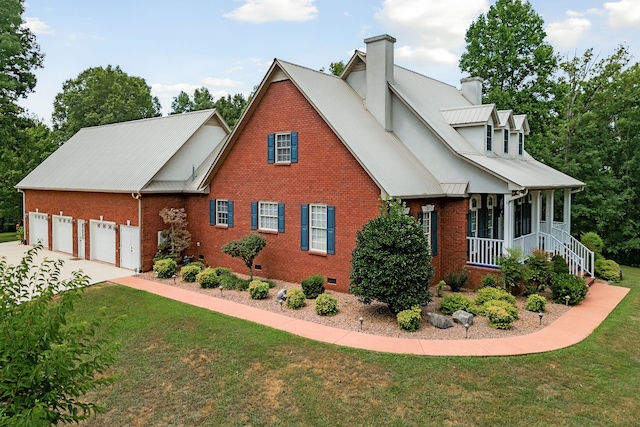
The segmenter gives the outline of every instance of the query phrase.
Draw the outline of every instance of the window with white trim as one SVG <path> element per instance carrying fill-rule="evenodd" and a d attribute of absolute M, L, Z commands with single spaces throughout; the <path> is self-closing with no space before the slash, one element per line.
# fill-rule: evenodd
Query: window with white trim
<path fill-rule="evenodd" d="M 309 206 L 310 208 L 310 249 L 314 251 L 323 252 L 327 251 L 327 205 L 313 205 L 313 204 Z"/>
<path fill-rule="evenodd" d="M 279 133 L 275 135 L 276 163 L 286 163 L 291 162 L 291 133 Z"/>
<path fill-rule="evenodd" d="M 469 213 L 469 219 L 470 223 L 469 227 L 470 237 L 478 237 L 478 211 L 481 207 L 481 201 L 480 196 L 476 195 L 470 198 Z"/>
<path fill-rule="evenodd" d="M 491 124 L 487 124 L 486 127 L 486 151 L 492 151 L 492 141 L 493 131 L 493 127 Z"/>
<path fill-rule="evenodd" d="M 496 195 L 489 195 L 487 199 L 487 238 L 494 238 L 494 209 L 496 206 Z"/>
<path fill-rule="evenodd" d="M 503 142 L 504 146 L 503 149 L 505 154 L 508 154 L 509 152 L 509 133 L 508 129 L 504 129 L 503 132 Z"/>
<path fill-rule="evenodd" d="M 216 199 L 216 225 L 229 225 L 229 209 L 228 200 L 224 200 Z"/>
<path fill-rule="evenodd" d="M 278 203 L 274 202 L 259 202 L 258 205 L 259 212 L 258 219 L 258 228 L 262 230 L 278 231 Z"/>
<path fill-rule="evenodd" d="M 430 211 L 426 211 L 428 212 L 423 212 L 422 221 L 422 225 L 424 233 L 427 238 L 428 243 L 430 248 L 431 246 L 432 248 L 432 231 L 431 233 L 432 227 L 432 218 L 431 216 L 432 212 Z"/>

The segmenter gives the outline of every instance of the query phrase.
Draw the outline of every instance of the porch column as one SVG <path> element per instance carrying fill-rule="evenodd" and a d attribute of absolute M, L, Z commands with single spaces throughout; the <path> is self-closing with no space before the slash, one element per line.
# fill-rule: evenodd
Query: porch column
<path fill-rule="evenodd" d="M 563 215 L 564 229 L 567 233 L 571 233 L 571 189 L 564 189 Z"/>
<path fill-rule="evenodd" d="M 546 217 L 545 230 L 541 230 L 550 235 L 553 226 L 554 214 L 554 190 L 546 190 Z"/>
<path fill-rule="evenodd" d="M 541 191 L 531 191 L 532 199 L 532 216 L 531 220 L 532 224 L 532 233 L 537 235 L 540 231 L 541 213 Z"/>
<path fill-rule="evenodd" d="M 503 253 L 507 254 L 506 253 L 506 249 L 513 246 L 513 237 L 514 233 L 513 226 L 514 215 L 513 202 L 508 195 L 503 196 L 504 202 L 503 237 Z"/>

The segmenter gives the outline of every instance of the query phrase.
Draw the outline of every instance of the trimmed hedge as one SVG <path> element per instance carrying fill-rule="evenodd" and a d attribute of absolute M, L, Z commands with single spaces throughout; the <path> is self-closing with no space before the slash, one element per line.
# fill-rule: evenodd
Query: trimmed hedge
<path fill-rule="evenodd" d="M 487 316 L 489 320 L 489 325 L 494 328 L 499 329 L 507 330 L 515 320 L 508 311 L 501 307 L 497 306 L 490 306 L 487 311 Z"/>
<path fill-rule="evenodd" d="M 588 288 L 584 279 L 570 274 L 564 274 L 560 275 L 557 275 L 552 278 L 551 284 L 552 298 L 555 303 L 566 303 L 565 297 L 569 295 L 569 305 L 576 305 L 582 301 L 587 296 Z"/>
<path fill-rule="evenodd" d="M 195 265 L 188 264 L 188 265 L 182 267 L 180 271 L 181 276 L 183 281 L 185 282 L 192 283 L 196 281 L 196 278 L 198 274 L 202 271 L 199 266 Z"/>
<path fill-rule="evenodd" d="M 250 298 L 256 300 L 267 299 L 268 295 L 270 287 L 269 288 L 269 283 L 257 280 L 254 280 L 250 282 L 248 290 L 249 290 Z"/>
<path fill-rule="evenodd" d="M 286 307 L 292 309 L 297 309 L 306 306 L 305 300 L 305 296 L 302 290 L 297 288 L 289 289 L 287 291 Z"/>

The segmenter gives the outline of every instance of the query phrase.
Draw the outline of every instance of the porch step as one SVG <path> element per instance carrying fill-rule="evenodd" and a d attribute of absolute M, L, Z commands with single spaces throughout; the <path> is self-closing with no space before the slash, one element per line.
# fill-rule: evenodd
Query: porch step
<path fill-rule="evenodd" d="M 586 284 L 589 288 L 594 282 L 595 284 L 596 278 L 594 277 L 588 276 L 584 276 L 585 282 L 586 280 Z"/>

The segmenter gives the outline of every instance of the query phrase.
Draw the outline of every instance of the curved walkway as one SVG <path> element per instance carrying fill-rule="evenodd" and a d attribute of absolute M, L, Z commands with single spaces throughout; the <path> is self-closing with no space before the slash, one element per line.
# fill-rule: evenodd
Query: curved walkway
<path fill-rule="evenodd" d="M 261 324 L 314 340 L 353 348 L 392 353 L 437 356 L 505 356 L 538 353 L 561 349 L 580 342 L 593 332 L 628 293 L 630 289 L 596 282 L 590 287 L 586 299 L 578 305 L 572 308 L 551 324 L 532 334 L 513 337 L 492 339 L 433 340 L 387 337 L 340 329 L 292 318 L 284 315 L 263 310 L 230 301 L 135 277 L 123 277 L 110 280 L 111 282 L 152 293 L 181 302 Z"/>

